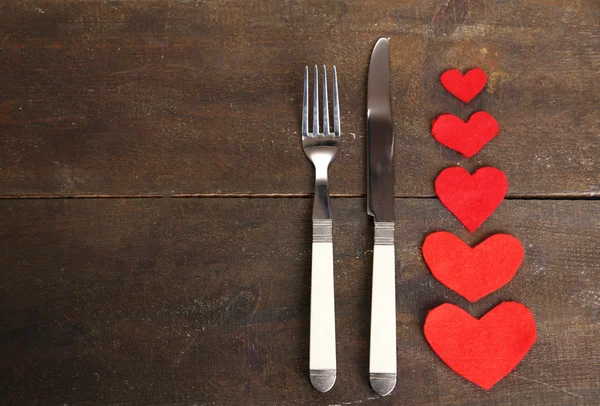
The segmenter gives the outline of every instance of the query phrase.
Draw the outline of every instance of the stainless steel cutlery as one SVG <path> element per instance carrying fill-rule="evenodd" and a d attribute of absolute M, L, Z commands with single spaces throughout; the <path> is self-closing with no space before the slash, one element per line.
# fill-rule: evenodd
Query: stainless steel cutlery
<path fill-rule="evenodd" d="M 397 368 L 396 349 L 395 268 L 394 245 L 394 138 L 391 105 L 389 40 L 382 38 L 377 41 L 371 56 L 368 79 L 367 116 L 368 138 L 367 163 L 367 213 L 374 218 L 374 240 L 369 375 L 372 388 L 379 394 L 385 396 L 392 391 L 396 383 Z M 315 168 L 315 188 L 312 219 L 313 225 L 310 320 L 310 344 L 309 365 L 311 382 L 318 391 L 327 392 L 336 381 L 336 346 L 335 331 L 332 220 L 328 184 L 328 167 L 337 155 L 340 136 L 340 116 L 336 66 L 333 67 L 333 131 L 330 130 L 326 66 L 322 69 L 323 85 L 323 124 L 321 133 L 319 129 L 319 70 L 315 65 L 312 116 L 312 130 L 309 132 L 309 69 L 305 67 L 302 125 L 302 144 L 304 152 Z"/>
<path fill-rule="evenodd" d="M 323 66 L 323 121 L 322 132 L 319 131 L 319 92 L 318 83 L 319 71 L 315 65 L 314 76 L 313 119 L 312 131 L 309 131 L 309 74 L 308 67 L 305 68 L 302 123 L 302 146 L 307 157 L 313 163 L 315 170 L 315 188 L 312 219 L 313 223 L 310 324 L 310 344 L 309 365 L 311 382 L 318 391 L 325 392 L 331 389 L 336 379 L 336 356 L 335 333 L 332 225 L 331 209 L 328 186 L 328 167 L 337 154 L 340 135 L 340 119 L 337 74 L 335 66 L 333 68 L 333 131 L 330 132 L 326 66 Z"/>
<path fill-rule="evenodd" d="M 370 380 L 372 388 L 381 395 L 388 395 L 395 387 L 397 370 L 396 359 L 396 329 L 395 284 L 394 227 L 394 168 L 393 164 L 394 146 L 393 124 L 391 106 L 389 40 L 381 37 L 374 47 L 370 62 L 368 81 L 367 114 L 368 139 L 367 211 L 374 219 L 374 237 L 370 353 Z"/>

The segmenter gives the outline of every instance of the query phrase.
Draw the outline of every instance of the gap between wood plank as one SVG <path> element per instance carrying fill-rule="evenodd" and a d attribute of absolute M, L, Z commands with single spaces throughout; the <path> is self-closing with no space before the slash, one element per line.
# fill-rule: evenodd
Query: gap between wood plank
<path fill-rule="evenodd" d="M 148 194 L 97 194 L 75 195 L 12 195 L 0 196 L 0 200 L 23 200 L 46 199 L 158 199 L 167 198 L 184 199 L 197 198 L 201 199 L 206 198 L 306 198 L 312 198 L 314 194 L 292 194 L 244 193 L 213 193 L 209 194 L 176 194 L 170 195 Z M 573 200 L 600 200 L 600 193 L 594 194 L 573 194 L 551 195 L 515 195 L 506 197 L 505 200 L 562 200 L 566 201 Z M 437 199 L 436 195 L 416 196 L 408 196 L 396 195 L 394 199 Z M 338 194 L 330 194 L 330 198 L 366 198 L 366 195 L 358 194 Z"/>

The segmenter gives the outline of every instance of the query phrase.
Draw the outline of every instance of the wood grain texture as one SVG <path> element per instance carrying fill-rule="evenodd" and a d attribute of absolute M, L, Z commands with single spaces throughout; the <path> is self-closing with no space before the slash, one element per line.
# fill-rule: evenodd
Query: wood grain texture
<path fill-rule="evenodd" d="M 3 2 L 0 6 L 0 193 L 4 196 L 140 195 L 213 194 L 309 194 L 312 190 L 312 169 L 300 147 L 300 116 L 303 67 L 315 63 L 337 64 L 340 77 L 343 140 L 340 153 L 331 170 L 333 194 L 359 197 L 365 194 L 366 78 L 370 52 L 378 36 L 391 37 L 393 96 L 397 138 L 397 196 L 433 196 L 433 180 L 442 168 L 459 163 L 471 169 L 488 164 L 505 170 L 510 181 L 509 196 L 597 196 L 600 191 L 599 130 L 600 8 L 597 1 L 541 0 L 514 2 L 452 0 L 400 1 L 212 1 L 154 0 L 140 1 L 35 0 Z M 483 108 L 500 122 L 501 134 L 470 161 L 436 143 L 429 133 L 431 120 L 441 113 L 453 113 L 465 118 Z M 447 67 L 465 68 L 481 66 L 490 77 L 484 94 L 466 106 L 444 91 L 437 80 Z"/>
<path fill-rule="evenodd" d="M 363 199 L 333 199 L 338 360 L 338 380 L 331 392 L 322 395 L 313 390 L 308 379 L 308 345 L 311 226 L 311 199 L 58 199 L 8 200 L 0 201 L 0 404 L 150 404 L 189 404 L 195 402 L 208 405 L 361 404 L 377 399 L 368 384 L 368 342 L 372 234 Z M 600 332 L 599 328 L 600 258 L 597 247 L 600 230 L 600 203 L 595 201 L 505 201 L 479 231 L 471 235 L 434 199 L 398 199 L 396 205 L 398 354 L 399 376 L 397 388 L 389 398 L 379 399 L 377 404 L 410 405 L 510 404 L 527 405 L 593 405 L 600 396 Z M 455 303 L 479 317 L 502 300 L 522 301 L 535 315 L 539 339 L 519 367 L 488 393 L 452 373 L 430 350 L 421 332 L 426 312 L 442 302 Z M 495 232 L 507 232 L 521 239 L 526 251 L 525 260 L 512 283 L 476 304 L 469 304 L 434 280 L 421 259 L 420 246 L 426 234 L 439 229 L 451 231 L 472 244 Z"/>
<path fill-rule="evenodd" d="M 599 133 L 600 7 L 595 0 L 527 0 L 518 2 L 451 0 L 356 1 L 50 0 L 31 0 L 0 3 L 0 404 L 286 404 L 500 405 L 592 405 L 600 399 L 600 298 L 600 200 L 527 200 L 600 197 Z M 390 398 L 378 399 L 368 385 L 368 349 L 372 245 L 371 223 L 365 214 L 366 80 L 370 51 L 378 36 L 391 38 L 393 102 L 397 139 L 396 215 L 398 351 L 398 387 Z M 337 64 L 340 80 L 343 140 L 330 174 L 332 194 L 354 198 L 333 198 L 338 380 L 332 391 L 322 396 L 309 385 L 308 372 L 311 201 L 313 171 L 300 146 L 301 79 L 305 64 Z M 531 308 L 538 326 L 538 341 L 517 369 L 488 393 L 454 375 L 430 350 L 421 333 L 426 312 L 442 302 L 452 302 L 479 317 L 502 300 L 516 300 Z M 473 244 L 498 231 L 513 234 L 523 242 L 526 252 L 524 263 L 511 284 L 473 305 L 434 281 L 421 259 L 420 245 L 427 234 L 444 228 Z M 472 170 L 488 164 L 504 170 L 509 180 L 509 197 L 483 227 L 471 236 L 433 197 L 433 180 L 444 167 L 458 164 Z M 466 118 L 478 109 L 490 112 L 501 125 L 500 135 L 469 161 L 436 143 L 429 133 L 431 120 L 443 112 Z M 479 66 L 490 75 L 486 91 L 466 106 L 443 90 L 437 78 L 447 68 L 465 69 Z M 104 199 L 66 199 L 62 197 L 108 197 Z"/>

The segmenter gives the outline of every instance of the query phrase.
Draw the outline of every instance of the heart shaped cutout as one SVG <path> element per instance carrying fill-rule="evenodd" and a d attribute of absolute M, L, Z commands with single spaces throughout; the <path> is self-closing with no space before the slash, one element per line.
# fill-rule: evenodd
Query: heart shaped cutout
<path fill-rule="evenodd" d="M 510 235 L 504 234 L 495 234 L 488 238 L 478 245 L 472 248 L 452 233 L 443 231 L 432 233 L 426 237 L 422 247 L 422 252 L 424 259 L 435 278 L 447 287 L 464 297 L 471 302 L 475 302 L 507 284 L 515 275 L 524 257 L 524 250 L 518 239 Z"/>
<path fill-rule="evenodd" d="M 499 128 L 497 121 L 488 113 L 484 111 L 475 112 L 466 123 L 455 115 L 449 114 L 444 114 L 440 116 L 433 122 L 432 129 L 432 134 L 436 140 L 447 147 L 457 151 L 464 155 L 465 157 L 470 158 L 482 149 L 484 145 L 498 134 Z"/>
<path fill-rule="evenodd" d="M 444 206 L 448 208 L 471 233 L 475 230 L 489 217 L 502 201 L 508 189 L 508 180 L 501 170 L 491 167 L 485 167 L 478 170 L 472 175 L 462 167 L 451 167 L 443 170 L 438 176 L 435 181 L 436 194 Z"/>
<path fill-rule="evenodd" d="M 488 390 L 513 370 L 528 352 L 536 340 L 536 330 L 535 321 L 530 311 L 524 305 L 514 302 L 503 302 L 478 319 L 474 318 L 459 307 L 448 303 L 443 304 L 429 312 L 425 322 L 424 331 L 425 337 L 436 354 L 454 371 L 468 380 Z"/>
<path fill-rule="evenodd" d="M 479 68 L 474 68 L 463 74 L 456 69 L 451 69 L 444 72 L 440 77 L 440 81 L 444 88 L 463 102 L 468 103 L 482 91 L 487 81 L 487 76 L 484 71 Z"/>

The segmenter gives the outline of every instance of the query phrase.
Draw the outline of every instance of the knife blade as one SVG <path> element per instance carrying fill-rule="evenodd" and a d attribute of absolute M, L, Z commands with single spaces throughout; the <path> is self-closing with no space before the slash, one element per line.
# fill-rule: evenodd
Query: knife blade
<path fill-rule="evenodd" d="M 395 386 L 397 370 L 396 337 L 395 280 L 394 231 L 394 140 L 391 101 L 389 40 L 381 37 L 374 47 L 370 62 L 368 80 L 367 115 L 368 137 L 367 211 L 374 219 L 373 283 L 372 290 L 370 352 L 369 370 L 371 386 L 379 394 L 384 396 L 390 393 Z"/>

